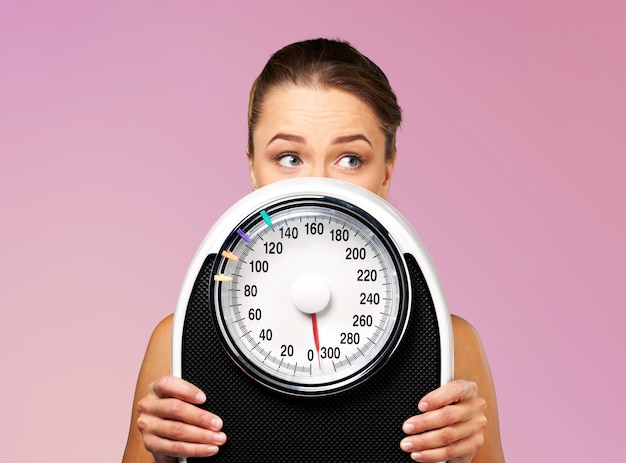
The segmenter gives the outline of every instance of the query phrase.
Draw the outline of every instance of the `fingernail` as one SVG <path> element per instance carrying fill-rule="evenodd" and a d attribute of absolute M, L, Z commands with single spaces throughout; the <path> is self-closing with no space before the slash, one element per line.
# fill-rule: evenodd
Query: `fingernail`
<path fill-rule="evenodd" d="M 418 404 L 418 409 L 422 412 L 424 412 L 428 410 L 428 403 L 423 401 Z"/>
<path fill-rule="evenodd" d="M 405 423 L 403 426 L 403 431 L 408 434 L 410 434 L 414 432 L 415 428 L 415 426 L 411 423 Z"/>
<path fill-rule="evenodd" d="M 226 441 L 226 436 L 225 434 L 220 432 L 214 435 L 214 441 L 218 444 L 220 445 L 225 443 Z"/>
<path fill-rule="evenodd" d="M 217 417 L 211 420 L 211 424 L 214 429 L 217 430 L 221 429 L 223 425 L 223 423 L 221 419 Z"/>
<path fill-rule="evenodd" d="M 413 452 L 415 453 L 411 453 L 411 459 L 413 459 L 415 461 L 420 461 L 421 457 L 422 457 L 421 453 L 417 452 Z"/>
<path fill-rule="evenodd" d="M 206 395 L 201 391 L 197 393 L 195 397 L 198 402 L 200 403 L 204 403 L 206 400 Z"/>
<path fill-rule="evenodd" d="M 409 451 L 411 450 L 413 446 L 411 442 L 409 441 L 404 441 L 402 442 L 401 443 L 401 449 L 405 451 Z"/>

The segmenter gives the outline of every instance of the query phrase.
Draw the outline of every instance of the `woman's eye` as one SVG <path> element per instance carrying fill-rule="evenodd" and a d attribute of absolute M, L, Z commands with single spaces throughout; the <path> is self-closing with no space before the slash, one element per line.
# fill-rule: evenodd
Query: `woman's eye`
<path fill-rule="evenodd" d="M 359 167 L 362 163 L 362 161 L 359 156 L 355 155 L 349 155 L 342 157 L 339 161 L 339 165 L 342 167 L 351 169 Z"/>
<path fill-rule="evenodd" d="M 301 161 L 301 160 L 297 155 L 291 154 L 285 154 L 287 155 L 282 155 L 278 158 L 278 162 L 281 166 L 290 167 L 294 167 L 300 165 Z"/>

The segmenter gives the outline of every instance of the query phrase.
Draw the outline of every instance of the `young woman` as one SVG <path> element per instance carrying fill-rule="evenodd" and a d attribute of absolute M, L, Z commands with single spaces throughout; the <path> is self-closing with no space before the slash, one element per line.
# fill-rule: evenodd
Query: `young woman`
<path fill-rule="evenodd" d="M 292 44 L 279 51 L 271 58 L 254 84 L 250 96 L 248 146 L 247 150 L 252 187 L 257 188 L 287 178 L 313 176 L 334 178 L 355 183 L 385 198 L 388 192 L 396 157 L 395 138 L 401 119 L 401 110 L 384 73 L 371 61 L 345 42 L 320 39 Z M 424 396 L 417 406 L 422 413 L 408 419 L 401 427 L 406 436 L 397 444 L 416 461 L 444 461 L 485 463 L 504 462 L 500 440 L 495 391 L 487 360 L 478 335 L 470 324 L 453 315 L 455 380 Z M 206 400 L 204 393 L 192 384 L 170 375 L 170 359 L 172 315 L 157 326 L 150 340 L 138 378 L 131 426 L 123 462 L 173 463 L 177 457 L 207 457 L 216 454 L 228 438 L 222 431 L 221 418 L 196 406 Z"/>

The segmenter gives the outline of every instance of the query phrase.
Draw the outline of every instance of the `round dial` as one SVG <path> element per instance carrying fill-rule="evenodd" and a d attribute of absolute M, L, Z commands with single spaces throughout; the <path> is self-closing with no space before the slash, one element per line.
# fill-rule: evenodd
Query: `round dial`
<path fill-rule="evenodd" d="M 224 342 L 238 364 L 263 383 L 286 392 L 312 394 L 336 391 L 359 382 L 383 363 L 395 349 L 407 322 L 407 284 L 401 257 L 382 226 L 370 214 L 335 199 L 322 198 L 279 201 L 251 214 L 226 240 L 220 254 L 212 287 L 216 319 Z"/>

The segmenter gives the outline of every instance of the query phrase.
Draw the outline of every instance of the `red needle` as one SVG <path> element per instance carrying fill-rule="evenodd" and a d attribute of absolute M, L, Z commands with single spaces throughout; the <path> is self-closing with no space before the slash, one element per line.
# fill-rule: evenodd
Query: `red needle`
<path fill-rule="evenodd" d="M 320 348 L 319 337 L 316 313 L 312 313 L 311 316 L 315 346 L 317 352 L 318 358 L 318 365 L 321 370 Z"/>

